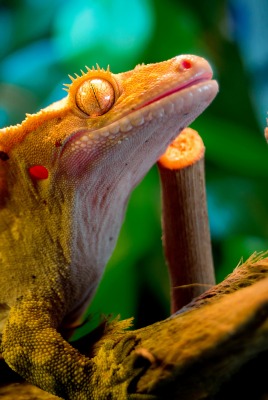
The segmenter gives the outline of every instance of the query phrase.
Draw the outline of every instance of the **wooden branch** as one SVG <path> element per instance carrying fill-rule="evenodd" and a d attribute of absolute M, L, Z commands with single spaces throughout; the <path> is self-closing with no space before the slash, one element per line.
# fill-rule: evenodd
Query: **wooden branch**
<path fill-rule="evenodd" d="M 196 131 L 186 127 L 169 147 L 158 163 L 162 190 L 162 216 L 163 244 L 169 271 L 171 286 L 171 309 L 173 313 L 188 303 L 215 283 L 207 209 L 205 186 L 204 159 L 205 149 L 202 140 Z"/>
<path fill-rule="evenodd" d="M 266 398 L 268 393 L 268 386 L 265 378 L 266 370 L 263 365 L 267 364 L 268 336 L 268 257 L 254 255 L 237 269 L 224 281 L 199 297 L 185 312 L 181 312 L 165 320 L 135 331 L 126 331 L 122 330 L 129 325 L 128 321 L 115 321 L 107 325 L 103 337 L 94 344 L 89 340 L 83 354 L 93 354 L 96 365 L 94 376 L 96 387 L 92 400 L 109 399 L 125 400 L 129 399 L 158 400 L 165 398 L 171 400 L 211 400 L 248 398 L 258 400 Z M 19 400 L 53 400 L 57 398 L 28 384 L 18 385 L 8 385 L 3 382 L 0 388 L 0 397 L 4 400 L 15 398 Z M 104 386 L 107 379 L 110 383 L 103 397 Z M 238 370 L 243 374 L 239 379 Z M 0 381 L 3 375 L 1 370 Z"/>

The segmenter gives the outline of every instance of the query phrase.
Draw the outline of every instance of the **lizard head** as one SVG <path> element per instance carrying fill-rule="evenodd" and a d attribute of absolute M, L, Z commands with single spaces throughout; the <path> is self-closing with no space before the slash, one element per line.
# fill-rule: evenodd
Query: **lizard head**
<path fill-rule="evenodd" d="M 39 261 L 43 253 L 49 253 L 53 259 L 53 245 L 66 262 L 101 271 L 113 249 L 123 220 L 127 201 L 132 190 L 162 154 L 182 129 L 187 126 L 207 107 L 217 94 L 218 86 L 212 78 L 212 71 L 207 61 L 200 57 L 184 55 L 157 64 L 139 65 L 134 70 L 114 75 L 109 70 L 89 69 L 81 75 L 71 79 L 71 84 L 67 86 L 68 96 L 33 115 L 28 115 L 22 124 L 0 130 L 0 190 L 2 194 L 1 209 L 1 231 L 6 231 L 7 223 L 13 228 L 8 237 L 8 242 L 25 236 L 24 249 L 20 249 L 21 254 L 25 253 L 30 258 L 26 248 L 31 246 Z"/>

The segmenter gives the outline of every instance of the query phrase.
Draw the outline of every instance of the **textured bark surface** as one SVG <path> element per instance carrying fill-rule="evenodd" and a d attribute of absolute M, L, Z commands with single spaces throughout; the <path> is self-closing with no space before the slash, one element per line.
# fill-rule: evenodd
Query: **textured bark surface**
<path fill-rule="evenodd" d="M 171 313 L 175 312 L 201 294 L 211 286 L 215 285 L 215 281 L 208 216 L 205 183 L 205 177 L 204 158 L 205 148 L 202 140 L 197 131 L 186 127 L 169 147 L 158 163 L 160 177 L 162 197 L 162 219 L 163 245 L 170 278 L 171 294 Z"/>
<path fill-rule="evenodd" d="M 255 255 L 238 267 L 220 284 L 215 286 L 168 319 L 135 331 L 124 331 L 131 321 L 113 322 L 105 327 L 102 337 L 93 344 L 90 338 L 80 343 L 80 350 L 94 356 L 99 368 L 96 374 L 100 375 L 111 368 L 118 367 L 129 371 L 128 395 L 119 399 L 145 399 L 216 400 L 241 398 L 245 399 L 264 400 L 268 394 L 266 374 L 263 365 L 267 364 L 268 350 L 268 257 Z M 17 383 L 18 379 L 15 375 L 3 375 L 8 370 L 2 363 L 1 368 L 0 382 L 1 380 L 0 397 L 4 399 L 51 400 L 57 398 L 27 384 Z M 112 387 L 110 399 L 116 399 L 116 393 Z"/>

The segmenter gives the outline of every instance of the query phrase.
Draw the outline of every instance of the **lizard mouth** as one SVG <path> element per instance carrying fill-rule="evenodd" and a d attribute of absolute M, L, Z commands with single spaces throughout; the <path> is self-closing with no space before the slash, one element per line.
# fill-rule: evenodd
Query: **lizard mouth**
<path fill-rule="evenodd" d="M 179 92 L 183 90 L 199 84 L 199 83 L 203 83 L 211 81 L 212 77 L 212 73 L 208 72 L 202 74 L 202 75 L 198 77 L 194 77 L 193 79 L 186 82 L 168 90 L 162 93 L 134 109 L 138 110 L 158 101 L 175 93 Z"/>

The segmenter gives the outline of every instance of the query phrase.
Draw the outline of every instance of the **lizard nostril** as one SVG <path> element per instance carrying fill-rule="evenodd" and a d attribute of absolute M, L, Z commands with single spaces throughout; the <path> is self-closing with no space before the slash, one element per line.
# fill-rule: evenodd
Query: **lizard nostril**
<path fill-rule="evenodd" d="M 186 59 L 184 59 L 183 61 L 182 59 L 181 66 L 183 69 L 189 69 L 193 66 L 192 65 L 191 61 L 190 61 Z"/>

